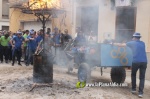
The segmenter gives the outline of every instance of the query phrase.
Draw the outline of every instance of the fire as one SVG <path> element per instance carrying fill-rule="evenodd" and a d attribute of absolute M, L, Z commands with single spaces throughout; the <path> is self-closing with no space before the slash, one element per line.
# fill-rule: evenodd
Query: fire
<path fill-rule="evenodd" d="M 60 8 L 61 7 L 60 0 L 29 0 L 29 4 L 28 4 L 30 8 L 30 9 L 34 10 L 41 9 L 45 9 L 56 8 Z"/>

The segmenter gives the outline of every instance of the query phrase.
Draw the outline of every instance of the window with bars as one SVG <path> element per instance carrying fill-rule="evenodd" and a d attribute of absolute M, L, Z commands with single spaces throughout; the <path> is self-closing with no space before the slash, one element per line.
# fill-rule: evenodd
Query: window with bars
<path fill-rule="evenodd" d="M 2 19 L 9 19 L 9 9 L 8 0 L 2 0 Z"/>

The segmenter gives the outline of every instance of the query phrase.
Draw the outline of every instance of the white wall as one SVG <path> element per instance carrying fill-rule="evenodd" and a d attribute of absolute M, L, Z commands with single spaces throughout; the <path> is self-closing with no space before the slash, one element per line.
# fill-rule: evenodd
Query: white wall
<path fill-rule="evenodd" d="M 0 0 L 0 19 L 2 19 L 2 0 Z"/>
<path fill-rule="evenodd" d="M 115 38 L 115 27 L 116 17 L 116 13 L 115 9 L 113 10 L 111 10 L 110 2 L 106 2 L 106 5 L 102 4 L 104 3 L 99 2 L 99 22 L 98 27 L 99 31 L 98 34 L 99 32 L 98 38 L 99 38 L 98 40 L 99 42 L 103 42 L 104 38 L 105 40 L 104 34 L 109 33 L 112 35 L 112 38 Z"/>
<path fill-rule="evenodd" d="M 137 4 L 137 15 L 136 19 L 137 17 L 136 22 L 136 31 L 141 33 L 142 37 L 141 39 L 146 43 L 146 47 L 148 52 L 150 52 L 150 0 L 140 0 Z"/>
<path fill-rule="evenodd" d="M 116 13 L 115 9 L 113 10 L 111 10 L 110 0 L 87 0 L 86 2 L 83 0 L 83 1 L 81 0 L 81 2 L 76 3 L 76 8 L 75 13 L 76 11 L 75 24 L 76 22 L 75 27 L 82 25 L 81 24 L 81 16 L 79 15 L 81 12 L 76 10 L 78 10 L 78 7 L 93 6 L 98 6 L 99 8 L 99 13 L 98 28 L 98 40 L 99 42 L 103 42 L 104 38 L 105 40 L 104 35 L 106 33 L 110 33 L 112 34 L 112 38 L 116 37 L 115 36 L 115 25 L 116 17 Z"/>

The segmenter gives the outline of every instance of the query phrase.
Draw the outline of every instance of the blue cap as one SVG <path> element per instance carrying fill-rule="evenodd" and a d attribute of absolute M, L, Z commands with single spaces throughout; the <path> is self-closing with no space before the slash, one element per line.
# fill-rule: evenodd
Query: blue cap
<path fill-rule="evenodd" d="M 133 37 L 141 37 L 141 34 L 136 32 L 133 34 Z"/>
<path fill-rule="evenodd" d="M 58 30 L 57 26 L 56 28 L 55 26 L 54 30 Z"/>
<path fill-rule="evenodd" d="M 18 30 L 16 34 L 21 34 L 23 33 L 19 31 Z"/>
<path fill-rule="evenodd" d="M 29 30 L 32 31 L 34 31 L 34 29 Z"/>
<path fill-rule="evenodd" d="M 30 31 L 31 36 L 33 33 L 34 35 L 34 31 Z"/>

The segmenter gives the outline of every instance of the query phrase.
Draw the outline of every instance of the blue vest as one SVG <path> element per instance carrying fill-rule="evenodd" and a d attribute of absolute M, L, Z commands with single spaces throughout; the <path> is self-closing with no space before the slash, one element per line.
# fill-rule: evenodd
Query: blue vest
<path fill-rule="evenodd" d="M 36 39 L 32 40 L 29 40 L 27 44 L 27 45 L 30 51 L 31 50 L 36 50 L 37 45 L 36 40 Z M 32 36 L 28 36 L 27 39 L 30 39 L 31 37 Z"/>
<path fill-rule="evenodd" d="M 127 46 L 131 48 L 133 55 L 133 63 L 142 62 L 147 62 L 147 59 L 145 47 L 145 43 L 139 40 L 135 41 L 133 41 L 127 42 Z"/>
<path fill-rule="evenodd" d="M 13 39 L 14 42 L 15 40 L 15 48 L 17 49 L 21 49 L 22 42 L 25 40 L 21 35 L 21 37 L 15 36 Z"/>

